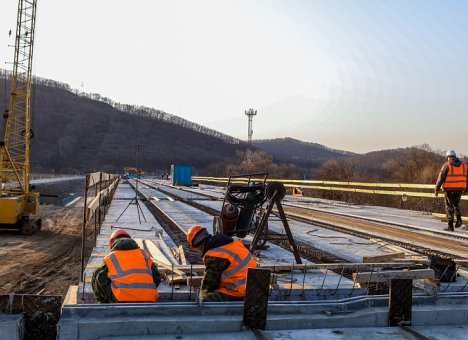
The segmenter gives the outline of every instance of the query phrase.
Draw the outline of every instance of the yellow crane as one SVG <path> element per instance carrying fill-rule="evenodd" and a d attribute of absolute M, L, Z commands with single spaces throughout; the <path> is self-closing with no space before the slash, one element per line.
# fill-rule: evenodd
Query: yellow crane
<path fill-rule="evenodd" d="M 25 234 L 30 234 L 41 227 L 41 220 L 34 217 L 39 207 L 39 192 L 31 192 L 29 181 L 30 157 L 30 141 L 33 136 L 30 121 L 30 106 L 32 66 L 36 11 L 37 0 L 19 0 L 18 7 L 13 69 L 11 80 L 11 88 L 9 106 L 3 116 L 5 122 L 4 137 L 0 144 L 0 228 L 18 229 Z"/>

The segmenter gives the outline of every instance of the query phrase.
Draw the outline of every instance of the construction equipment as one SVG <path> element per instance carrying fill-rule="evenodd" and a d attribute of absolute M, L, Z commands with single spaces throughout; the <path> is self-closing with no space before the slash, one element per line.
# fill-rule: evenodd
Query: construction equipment
<path fill-rule="evenodd" d="M 124 167 L 124 171 L 121 175 L 121 178 L 124 179 L 133 179 L 137 178 L 139 179 L 144 178 L 145 172 L 140 169 L 138 169 L 135 167 Z"/>
<path fill-rule="evenodd" d="M 268 173 L 259 173 L 230 176 L 226 187 L 226 192 L 221 209 L 220 216 L 215 216 L 213 223 L 213 232 L 216 234 L 223 234 L 231 236 L 235 235 L 240 238 L 244 238 L 251 232 L 255 232 L 254 237 L 250 246 L 250 251 L 253 253 L 258 247 L 259 241 L 263 246 L 269 240 L 284 241 L 288 241 L 291 249 L 298 264 L 302 263 L 300 256 L 281 203 L 286 194 L 286 190 L 283 184 L 279 182 L 266 182 Z M 268 220 L 272 212 L 276 204 L 276 212 L 283 225 L 286 234 L 268 233 Z"/>
<path fill-rule="evenodd" d="M 30 105 L 33 51 L 37 0 L 19 0 L 18 7 L 13 69 L 11 80 L 11 88 L 9 106 L 3 115 L 5 124 L 3 141 L 0 141 L 0 228 L 18 229 L 25 234 L 30 234 L 41 227 L 41 219 L 33 219 L 33 214 L 37 214 L 39 206 L 39 193 L 31 191 L 29 183 L 30 157 L 30 141 L 34 134 L 31 128 L 30 113 Z"/>

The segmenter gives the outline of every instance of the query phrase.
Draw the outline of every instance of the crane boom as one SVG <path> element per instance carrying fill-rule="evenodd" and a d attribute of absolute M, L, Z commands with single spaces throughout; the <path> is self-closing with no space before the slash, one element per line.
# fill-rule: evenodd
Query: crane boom
<path fill-rule="evenodd" d="M 2 184 L 0 190 L 1 195 L 0 200 L 0 224 L 17 224 L 22 220 L 28 219 L 30 213 L 36 213 L 38 208 L 38 193 L 30 192 L 29 185 L 30 151 L 30 140 L 33 135 L 31 128 L 30 113 L 30 105 L 33 51 L 35 28 L 37 0 L 19 0 L 18 7 L 13 70 L 11 80 L 11 88 L 9 106 L 4 115 L 5 121 L 4 137 L 0 144 L 0 179 Z"/>

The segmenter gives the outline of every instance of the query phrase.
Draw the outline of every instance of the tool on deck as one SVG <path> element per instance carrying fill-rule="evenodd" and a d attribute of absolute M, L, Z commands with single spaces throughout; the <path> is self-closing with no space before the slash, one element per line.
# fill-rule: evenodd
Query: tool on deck
<path fill-rule="evenodd" d="M 267 182 L 268 173 L 264 172 L 229 176 L 225 194 L 220 215 L 215 217 L 213 221 L 213 232 L 216 234 L 224 234 L 230 236 L 234 235 L 240 238 L 244 238 L 251 232 L 255 232 L 254 237 L 249 250 L 252 252 L 257 248 L 260 242 L 262 246 L 269 240 L 288 240 L 297 263 L 302 263 L 301 259 L 281 203 L 286 194 L 286 190 L 283 184 L 279 182 Z M 276 204 L 277 211 L 273 214 L 277 214 L 283 225 L 286 234 L 270 234 L 268 231 L 268 220 Z"/>

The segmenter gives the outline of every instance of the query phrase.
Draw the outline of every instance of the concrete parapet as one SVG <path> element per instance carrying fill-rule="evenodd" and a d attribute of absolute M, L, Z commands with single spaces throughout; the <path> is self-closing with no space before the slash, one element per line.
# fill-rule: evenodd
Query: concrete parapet
<path fill-rule="evenodd" d="M 25 333 L 25 327 L 24 318 L 22 314 L 12 315 L 8 315 L 0 314 L 0 339 L 23 340 Z"/>
<path fill-rule="evenodd" d="M 64 306 L 58 329 L 58 339 L 92 339 L 115 336 L 125 337 L 150 335 L 189 334 L 242 332 L 243 302 L 231 302 L 229 303 L 205 303 L 201 306 L 195 303 L 167 303 L 145 304 L 86 305 Z M 337 328 L 378 327 L 386 327 L 388 320 L 388 296 L 373 296 L 334 301 L 292 302 L 269 302 L 266 331 Z M 415 296 L 413 308 L 413 326 L 426 325 L 451 325 L 468 323 L 468 297 L 463 294 L 448 294 L 440 299 L 424 296 Z M 244 331 L 241 338 L 250 338 Z"/>

